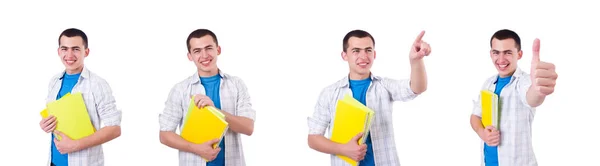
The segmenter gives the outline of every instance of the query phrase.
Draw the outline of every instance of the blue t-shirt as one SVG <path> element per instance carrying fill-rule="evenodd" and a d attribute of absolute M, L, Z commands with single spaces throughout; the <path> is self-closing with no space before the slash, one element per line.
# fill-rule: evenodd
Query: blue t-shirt
<path fill-rule="evenodd" d="M 484 158 L 486 166 L 498 166 L 498 151 L 497 146 L 488 146 L 485 142 L 484 144 L 484 154 L 485 158 Z M 500 94 L 505 85 L 509 83 L 511 79 L 512 76 L 511 76 L 503 78 L 499 77 L 498 76 L 494 93 L 500 96 Z"/>
<path fill-rule="evenodd" d="M 57 100 L 68 93 L 70 93 L 73 88 L 78 81 L 79 78 L 81 73 L 70 75 L 65 72 L 65 74 L 63 75 L 61 87 L 58 94 L 56 98 Z M 54 165 L 59 166 L 68 166 L 68 154 L 62 154 L 58 151 L 56 146 L 54 143 L 54 134 L 51 134 L 51 139 L 52 137 L 51 144 L 51 161 Z"/>
<path fill-rule="evenodd" d="M 359 101 L 363 104 L 366 105 L 366 96 L 367 90 L 372 80 L 369 76 L 367 79 L 359 80 L 349 80 L 350 82 L 350 88 L 352 92 L 354 98 Z M 360 166 L 373 166 L 375 165 L 371 138 L 369 133 L 365 142 L 367 146 L 367 151 L 363 160 L 362 159 L 359 163 Z"/>
<path fill-rule="evenodd" d="M 221 77 L 218 73 L 217 75 L 208 77 L 200 77 L 201 84 L 204 86 L 206 95 L 207 96 L 212 100 L 216 108 L 221 109 L 220 94 L 220 89 Z M 222 140 L 219 145 L 221 149 L 217 156 L 213 161 L 207 162 L 207 166 L 224 166 L 225 164 L 225 159 L 224 155 L 225 153 L 225 147 L 224 140 Z M 224 136 L 223 139 L 225 139 Z"/>

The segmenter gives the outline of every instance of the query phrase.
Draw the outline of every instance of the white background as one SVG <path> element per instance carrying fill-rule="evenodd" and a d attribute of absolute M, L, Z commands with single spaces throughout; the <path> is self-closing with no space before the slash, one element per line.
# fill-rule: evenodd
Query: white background
<path fill-rule="evenodd" d="M 310 149 L 307 145 L 307 131 L 306 118 L 313 113 L 313 107 L 322 88 L 340 79 L 348 72 L 347 63 L 340 58 L 343 36 L 352 29 L 366 29 L 375 37 L 377 56 L 373 70 L 374 74 L 399 79 L 409 77 L 408 53 L 410 44 L 421 30 L 426 30 L 424 40 L 430 43 L 433 51 L 425 60 L 429 81 L 428 90 L 413 101 L 395 104 L 394 122 L 397 146 L 402 165 L 475 165 L 479 163 L 480 141 L 469 125 L 472 102 L 484 80 L 496 72 L 489 57 L 489 39 L 494 32 L 505 27 L 514 30 L 521 36 L 524 55 L 518 65 L 525 71 L 529 71 L 533 38 L 541 38 L 541 60 L 555 63 L 559 76 L 555 91 L 538 110 L 533 127 L 533 146 L 540 165 L 584 165 L 596 163 L 600 137 L 597 133 L 599 111 L 597 104 L 598 44 L 600 26 L 596 24 L 600 12 L 591 5 L 572 1 L 567 3 L 535 2 L 494 2 L 420 1 L 395 3 L 342 1 L 338 2 L 254 2 L 207 2 L 203 1 L 156 3 L 152 2 L 112 2 L 3 1 L 0 5 L 1 90 L 0 121 L 2 132 L 0 157 L 3 164 L 30 165 L 41 165 L 47 161 L 50 137 L 39 128 L 39 111 L 44 108 L 48 82 L 51 77 L 64 69 L 57 55 L 58 37 L 62 30 L 73 27 L 82 29 L 89 37 L 90 54 L 85 63 L 88 69 L 109 81 L 123 115 L 121 137 L 104 145 L 106 165 L 177 165 L 177 151 L 160 144 L 158 136 L 158 115 L 162 110 L 171 86 L 195 73 L 195 66 L 186 57 L 185 41 L 188 34 L 198 28 L 209 28 L 217 34 L 223 52 L 217 64 L 227 73 L 241 77 L 249 88 L 257 115 L 254 135 L 242 138 L 247 165 L 329 165 L 329 156 Z"/>

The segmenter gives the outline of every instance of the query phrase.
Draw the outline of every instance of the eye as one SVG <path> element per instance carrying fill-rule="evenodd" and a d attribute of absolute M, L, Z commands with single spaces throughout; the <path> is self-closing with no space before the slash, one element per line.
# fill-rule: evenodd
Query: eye
<path fill-rule="evenodd" d="M 81 50 L 78 48 L 73 49 L 76 51 L 77 51 Z"/>
<path fill-rule="evenodd" d="M 352 50 L 353 54 L 354 53 L 360 52 L 357 50 Z"/>
<path fill-rule="evenodd" d="M 370 49 L 368 49 L 367 52 L 369 52 L 369 53 L 373 51 Z"/>

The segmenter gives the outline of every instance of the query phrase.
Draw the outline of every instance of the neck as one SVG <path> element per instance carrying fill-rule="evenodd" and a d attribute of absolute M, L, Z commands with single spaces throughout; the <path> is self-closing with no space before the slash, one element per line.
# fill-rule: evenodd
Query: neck
<path fill-rule="evenodd" d="M 67 74 L 71 75 L 81 73 L 83 69 L 83 66 L 72 70 L 67 69 L 65 70 Z"/>
<path fill-rule="evenodd" d="M 368 74 L 364 74 L 354 73 L 351 72 L 349 75 L 349 79 L 352 80 L 362 80 L 368 78 L 370 75 L 370 71 Z"/>
<path fill-rule="evenodd" d="M 201 77 L 209 77 L 214 76 L 218 74 L 218 70 L 211 71 L 205 72 L 207 71 L 202 71 L 198 70 L 198 75 Z"/>
<path fill-rule="evenodd" d="M 501 78 L 504 78 L 512 76 L 516 71 L 516 69 L 513 70 L 506 75 L 499 74 L 500 79 Z"/>

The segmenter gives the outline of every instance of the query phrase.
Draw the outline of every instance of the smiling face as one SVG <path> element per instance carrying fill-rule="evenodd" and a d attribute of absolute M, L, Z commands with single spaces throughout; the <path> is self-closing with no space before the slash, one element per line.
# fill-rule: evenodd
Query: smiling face
<path fill-rule="evenodd" d="M 507 77 L 512 75 L 515 71 L 517 67 L 517 62 L 522 56 L 522 51 L 518 48 L 516 43 L 514 39 L 510 38 L 500 40 L 496 38 L 492 38 L 491 45 L 490 56 L 494 65 L 499 73 L 500 77 Z"/>
<path fill-rule="evenodd" d="M 363 38 L 355 37 L 350 37 L 347 42 L 348 46 L 344 52 L 342 52 L 342 58 L 348 62 L 350 71 L 349 78 L 355 80 L 364 79 L 369 77 L 371 68 L 373 64 L 376 54 L 374 48 L 374 43 L 370 37 L 361 37 Z"/>
<path fill-rule="evenodd" d="M 217 45 L 215 41 L 211 35 L 205 35 L 199 38 L 191 38 L 189 41 L 189 51 L 187 55 L 189 60 L 194 62 L 197 67 L 199 76 L 213 76 L 218 74 L 217 59 L 221 52 L 221 48 Z"/>
<path fill-rule="evenodd" d="M 65 36 L 61 36 L 59 41 L 58 55 L 62 62 L 65 67 L 66 72 L 69 74 L 74 74 L 79 73 L 83 70 L 84 62 L 84 58 L 89 55 L 89 49 L 85 47 L 84 42 L 82 37 L 78 36 L 69 37 Z"/>

